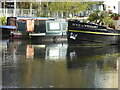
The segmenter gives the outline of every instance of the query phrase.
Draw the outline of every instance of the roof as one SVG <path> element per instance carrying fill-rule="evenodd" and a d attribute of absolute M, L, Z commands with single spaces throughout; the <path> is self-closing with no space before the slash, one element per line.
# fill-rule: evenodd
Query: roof
<path fill-rule="evenodd" d="M 11 29 L 16 29 L 16 26 L 12 26 L 6 25 L 0 25 L 0 28 Z"/>
<path fill-rule="evenodd" d="M 17 20 L 23 19 L 24 20 L 32 19 L 35 20 L 63 20 L 61 21 L 66 20 L 62 18 L 58 18 L 46 17 L 6 17 L 9 18 L 15 18 Z"/>

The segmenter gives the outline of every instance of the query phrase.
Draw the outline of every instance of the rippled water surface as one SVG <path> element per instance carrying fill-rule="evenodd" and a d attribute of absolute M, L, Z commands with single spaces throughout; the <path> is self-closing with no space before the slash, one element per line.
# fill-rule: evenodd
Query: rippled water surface
<path fill-rule="evenodd" d="M 73 45 L 69 45 L 65 42 L 55 43 L 56 42 L 44 43 L 38 43 L 36 44 L 30 41 L 20 40 L 2 40 L 2 83 L 3 88 L 118 88 L 118 60 L 120 60 L 119 47 L 120 46 L 108 46 L 110 45 L 102 46 L 89 46 Z"/>

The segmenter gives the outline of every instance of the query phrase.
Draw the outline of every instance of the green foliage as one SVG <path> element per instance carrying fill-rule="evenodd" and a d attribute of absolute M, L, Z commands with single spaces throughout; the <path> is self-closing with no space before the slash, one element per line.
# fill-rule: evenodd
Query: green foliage
<path fill-rule="evenodd" d="M 0 17 L 0 24 L 5 25 L 6 25 L 7 21 L 6 17 Z"/>
<path fill-rule="evenodd" d="M 113 21 L 110 15 L 105 11 L 93 11 L 95 12 L 91 13 L 88 19 L 89 21 L 97 24 L 101 24 L 99 25 L 103 24 L 107 26 L 109 26 L 113 25 Z"/>
<path fill-rule="evenodd" d="M 103 19 L 103 23 L 107 26 L 112 26 L 113 25 L 113 21 L 112 18 L 107 16 L 108 17 L 104 17 Z"/>
<path fill-rule="evenodd" d="M 69 14 L 76 14 L 86 10 L 87 9 L 89 9 L 90 5 L 98 3 L 99 2 L 44 2 L 42 3 L 44 7 L 43 6 L 43 10 L 45 10 L 49 11 L 49 13 L 55 12 L 58 13 L 63 13 L 65 18 L 68 17 Z"/>
<path fill-rule="evenodd" d="M 32 8 L 35 9 L 39 9 L 40 7 L 40 3 L 36 2 L 19 2 L 17 6 L 21 9 L 28 9 Z M 32 5 L 32 6 L 31 7 L 31 5 Z"/>
<path fill-rule="evenodd" d="M 40 9 L 41 7 L 40 3 L 36 2 L 32 2 L 32 8 L 35 9 Z"/>
<path fill-rule="evenodd" d="M 112 13 L 111 15 L 111 19 L 112 18 L 116 16 L 120 16 L 120 15 L 116 13 Z"/>
<path fill-rule="evenodd" d="M 90 14 L 88 20 L 91 22 L 98 23 L 96 22 L 100 19 L 99 12 L 100 11 L 94 11 L 94 12 Z"/>
<path fill-rule="evenodd" d="M 82 4 L 81 2 L 54 2 L 50 3 L 48 7 L 50 11 L 53 11 L 62 12 L 60 11 L 64 12 L 77 13 L 82 11 L 86 9 L 86 4 Z"/>
<path fill-rule="evenodd" d="M 70 13 L 71 14 L 75 14 L 80 13 L 91 8 L 89 7 L 94 4 L 100 4 L 100 2 L 82 2 L 85 0 L 80 0 L 80 2 L 74 2 L 74 0 L 70 0 L 67 2 L 40 2 L 42 3 L 38 2 L 20 2 L 18 3 L 18 7 L 21 9 L 31 9 L 29 8 L 37 9 L 36 11 L 36 13 L 37 11 L 36 16 L 49 16 L 49 18 L 52 14 L 56 13 L 60 14 L 63 13 L 64 18 L 68 17 Z M 40 12 L 37 12 L 38 9 L 40 9 Z"/>
<path fill-rule="evenodd" d="M 22 9 L 29 9 L 30 7 L 30 2 L 19 2 L 18 5 L 19 8 Z"/>
<path fill-rule="evenodd" d="M 49 17 L 47 13 L 48 12 L 43 11 L 45 12 L 40 12 L 35 15 L 38 17 Z"/>

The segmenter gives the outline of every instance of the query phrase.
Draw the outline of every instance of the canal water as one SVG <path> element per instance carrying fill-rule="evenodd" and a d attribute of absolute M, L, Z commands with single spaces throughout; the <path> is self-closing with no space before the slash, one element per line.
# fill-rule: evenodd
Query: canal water
<path fill-rule="evenodd" d="M 118 69 L 119 65 L 118 62 L 120 59 L 120 55 L 119 46 L 115 45 L 94 45 L 92 46 L 88 45 L 84 46 L 80 45 L 68 45 L 67 42 L 48 42 L 34 43 L 33 41 L 19 40 L 1 40 L 2 44 L 2 87 L 5 88 L 118 88 Z"/>

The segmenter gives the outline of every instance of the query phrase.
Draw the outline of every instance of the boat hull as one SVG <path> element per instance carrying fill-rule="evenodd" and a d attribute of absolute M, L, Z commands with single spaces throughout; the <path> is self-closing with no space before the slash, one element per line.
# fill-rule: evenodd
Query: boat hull
<path fill-rule="evenodd" d="M 11 39 L 29 39 L 29 33 L 27 32 L 23 32 L 15 31 L 11 31 Z"/>
<path fill-rule="evenodd" d="M 2 31 L 1 36 L 0 34 L 1 39 L 6 39 L 10 38 L 10 30 L 5 29 L 1 29 Z"/>
<path fill-rule="evenodd" d="M 67 35 L 50 35 L 52 36 L 46 35 L 48 36 L 44 35 L 46 36 L 34 36 L 30 37 L 30 40 L 34 42 L 35 43 L 41 43 L 52 42 L 56 43 L 54 42 L 66 42 L 67 40 Z"/>
<path fill-rule="evenodd" d="M 79 44 L 77 43 L 82 44 L 119 44 L 120 42 L 120 35 L 114 34 L 116 35 L 112 34 L 111 35 L 109 34 L 110 35 L 106 34 L 99 34 L 85 33 L 70 31 L 68 33 L 68 43 L 73 44 Z"/>
<path fill-rule="evenodd" d="M 6 39 L 10 38 L 11 34 L 11 30 L 15 30 L 17 28 L 14 26 L 4 25 L 0 25 L 0 33 L 1 31 L 0 35 L 1 39 Z"/>

